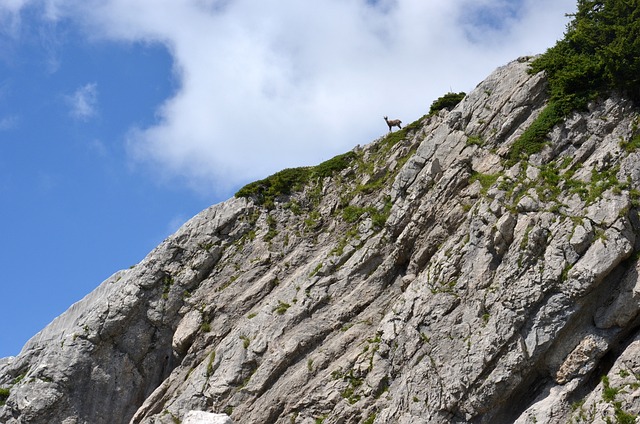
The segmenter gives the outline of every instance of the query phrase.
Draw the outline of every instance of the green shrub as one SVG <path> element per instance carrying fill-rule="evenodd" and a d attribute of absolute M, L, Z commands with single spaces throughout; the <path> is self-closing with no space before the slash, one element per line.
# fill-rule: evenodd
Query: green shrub
<path fill-rule="evenodd" d="M 166 275 L 162 278 L 163 288 L 162 299 L 168 299 L 171 288 L 174 282 L 174 278 L 168 275 Z"/>
<path fill-rule="evenodd" d="M 632 152 L 640 148 L 640 134 L 636 134 L 636 135 L 632 137 L 629 141 L 624 141 L 624 140 L 619 143 L 620 147 L 624 149 L 627 152 Z"/>
<path fill-rule="evenodd" d="M 352 205 L 348 205 L 343 209 L 342 214 L 343 219 L 348 223 L 353 223 L 359 220 L 362 215 L 367 212 L 367 209 L 365 208 Z"/>
<path fill-rule="evenodd" d="M 620 402 L 614 402 L 614 415 L 616 419 L 616 423 L 621 424 L 635 424 L 637 416 L 633 414 L 628 413 L 622 409 Z"/>
<path fill-rule="evenodd" d="M 375 207 L 370 206 L 366 207 L 362 207 L 351 205 L 345 207 L 342 212 L 343 219 L 348 223 L 355 223 L 365 214 L 369 214 L 374 228 L 379 229 L 383 228 L 389 216 L 392 205 L 390 198 L 387 198 L 382 211 L 377 210 Z"/>
<path fill-rule="evenodd" d="M 515 143 L 509 157 L 514 160 L 540 151 L 544 145 L 546 136 L 555 124 L 563 121 L 573 110 L 584 110 L 588 102 L 613 91 L 617 91 L 626 95 L 636 102 L 640 101 L 640 0 L 578 0 L 577 11 L 567 28 L 564 38 L 531 63 L 530 73 L 545 71 L 548 79 L 550 99 L 548 104 L 539 116 Z"/>
<path fill-rule="evenodd" d="M 331 176 L 335 173 L 347 168 L 351 163 L 357 156 L 355 152 L 352 151 L 339 155 L 320 164 L 316 166 L 311 169 L 312 177 L 323 178 Z"/>
<path fill-rule="evenodd" d="M 309 179 L 311 171 L 310 167 L 301 167 L 299 168 L 289 168 L 278 172 L 264 179 L 256 181 L 246 185 L 236 193 L 235 197 L 248 197 L 252 198 L 259 204 L 272 203 L 277 196 L 290 194 L 294 191 L 302 189 Z"/>
<path fill-rule="evenodd" d="M 467 94 L 463 92 L 457 93 L 449 92 L 435 100 L 431 105 L 429 110 L 428 117 L 438 113 L 441 109 L 453 109 Z"/>
<path fill-rule="evenodd" d="M 547 141 L 547 136 L 553 127 L 563 121 L 570 111 L 581 105 L 578 104 L 572 104 L 562 100 L 554 100 L 552 99 L 533 122 L 514 143 L 510 152 L 510 158 L 512 162 L 541 151 Z"/>
<path fill-rule="evenodd" d="M 466 144 L 469 145 L 473 145 L 482 146 L 485 144 L 485 140 L 479 135 L 472 135 L 467 138 Z"/>
<path fill-rule="evenodd" d="M 348 167 L 352 160 L 356 158 L 355 152 L 347 152 L 326 161 L 314 167 L 302 167 L 285 169 L 274 174 L 264 179 L 250 183 L 241 188 L 235 195 L 235 197 L 242 197 L 251 198 L 259 204 L 271 207 L 275 199 L 280 196 L 289 195 L 297 191 L 301 191 L 309 181 L 330 176 Z"/>
<path fill-rule="evenodd" d="M 3 405 L 4 405 L 10 394 L 10 389 L 4 388 L 0 388 L 0 406 Z"/>
<path fill-rule="evenodd" d="M 391 198 L 387 197 L 382 211 L 375 210 L 371 213 L 372 221 L 374 228 L 381 229 L 383 228 L 390 214 L 392 206 Z"/>
<path fill-rule="evenodd" d="M 553 97 L 578 96 L 584 99 L 614 90 L 624 93 L 636 101 L 640 100 L 640 0 L 608 0 L 604 1 L 578 0 L 577 11 L 567 29 L 565 37 L 532 64 L 534 70 L 545 70 L 549 74 L 551 93 Z"/>
<path fill-rule="evenodd" d="M 266 235 L 265 235 L 263 239 L 268 242 L 270 241 L 277 236 L 278 233 L 277 228 L 277 222 L 275 218 L 271 215 L 268 215 L 267 217 L 268 231 Z"/>

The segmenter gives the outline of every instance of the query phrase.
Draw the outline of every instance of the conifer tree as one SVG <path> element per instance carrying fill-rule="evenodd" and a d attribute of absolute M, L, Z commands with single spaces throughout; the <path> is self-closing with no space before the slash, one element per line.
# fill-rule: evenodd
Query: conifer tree
<path fill-rule="evenodd" d="M 532 62 L 530 72 L 535 73 L 545 70 L 549 83 L 550 101 L 538 117 L 513 145 L 510 152 L 510 159 L 514 161 L 540 151 L 544 146 L 547 135 L 553 126 L 561 122 L 574 110 L 584 110 L 590 101 L 611 95 L 613 91 L 619 93 L 640 105 L 640 0 L 578 0 L 577 11 L 568 25 L 563 39 Z"/>
<path fill-rule="evenodd" d="M 587 101 L 615 90 L 637 102 L 640 101 L 640 0 L 578 0 L 577 11 L 568 27 L 564 38 L 533 63 L 532 68 L 534 72 L 545 70 L 549 78 L 552 99 L 568 102 L 567 106 L 584 107 Z"/>

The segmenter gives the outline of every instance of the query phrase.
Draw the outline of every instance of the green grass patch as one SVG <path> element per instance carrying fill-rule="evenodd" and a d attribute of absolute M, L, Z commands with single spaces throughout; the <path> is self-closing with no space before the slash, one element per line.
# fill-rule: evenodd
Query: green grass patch
<path fill-rule="evenodd" d="M 640 148 L 640 134 L 636 134 L 636 135 L 632 137 L 629 141 L 624 141 L 624 140 L 619 143 L 621 148 L 630 153 Z"/>
<path fill-rule="evenodd" d="M 174 280 L 172 276 L 166 276 L 162 277 L 163 290 L 162 294 L 162 298 L 166 300 L 168 299 L 171 288 L 174 283 Z"/>
<path fill-rule="evenodd" d="M 495 184 L 498 178 L 502 175 L 501 173 L 493 174 L 486 174 L 475 172 L 471 175 L 469 182 L 471 184 L 477 181 L 481 184 L 483 194 L 486 194 L 489 188 Z"/>
<path fill-rule="evenodd" d="M 607 376 L 606 375 L 601 378 L 602 385 L 603 383 L 603 388 L 602 397 L 604 401 L 608 402 L 612 402 L 616 399 L 615 398 L 619 391 L 619 389 L 610 386 L 609 380 Z"/>
<path fill-rule="evenodd" d="M 311 181 L 320 179 L 331 176 L 335 173 L 347 168 L 357 156 L 354 152 L 348 152 L 337 156 L 313 167 L 302 167 L 285 169 L 274 174 L 264 179 L 250 183 L 241 188 L 234 196 L 239 197 L 251 198 L 257 203 L 271 208 L 276 198 L 287 195 L 300 191 Z"/>
<path fill-rule="evenodd" d="M 264 179 L 253 182 L 241 188 L 234 196 L 241 197 L 251 198 L 259 204 L 272 207 L 275 198 L 282 195 L 288 195 L 295 191 L 301 190 L 310 178 L 311 172 L 309 167 L 303 167 L 299 168 L 291 168 L 280 171 Z"/>
<path fill-rule="evenodd" d="M 473 136 L 468 136 L 466 143 L 466 145 L 476 145 L 481 147 L 485 144 L 485 140 L 479 135 L 471 135 Z"/>
<path fill-rule="evenodd" d="M 372 221 L 374 228 L 379 229 L 383 228 L 389 216 L 392 205 L 390 198 L 387 198 L 384 206 L 381 211 L 371 206 L 365 207 L 361 207 L 353 205 L 349 205 L 344 208 L 342 212 L 342 218 L 348 223 L 354 223 L 360 220 L 363 215 L 368 214 Z"/>
<path fill-rule="evenodd" d="M 391 211 L 392 205 L 391 198 L 387 197 L 384 205 L 382 211 L 374 210 L 371 214 L 372 221 L 374 228 L 378 229 L 382 229 L 386 223 Z"/>
<path fill-rule="evenodd" d="M 340 239 L 336 246 L 330 253 L 335 255 L 340 256 L 344 253 L 344 249 L 348 244 L 351 239 L 355 238 L 358 234 L 358 230 L 355 227 L 348 230 L 346 234 Z"/>
<path fill-rule="evenodd" d="M 619 192 L 624 189 L 628 188 L 628 184 L 619 182 L 617 178 L 617 174 L 619 170 L 618 166 L 599 171 L 594 168 L 591 173 L 591 181 L 588 187 L 587 186 L 588 194 L 584 199 L 588 205 L 601 198 L 602 194 L 609 189 Z"/>
<path fill-rule="evenodd" d="M 623 410 L 620 402 L 614 402 L 614 415 L 616 419 L 616 424 L 635 424 L 636 422 L 637 415 L 629 413 Z"/>

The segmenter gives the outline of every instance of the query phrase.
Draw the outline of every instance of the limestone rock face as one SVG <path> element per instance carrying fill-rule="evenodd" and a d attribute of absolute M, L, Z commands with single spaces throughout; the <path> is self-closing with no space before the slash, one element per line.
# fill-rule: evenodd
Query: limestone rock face
<path fill-rule="evenodd" d="M 233 199 L 209 208 L 189 221 L 133 268 L 115 274 L 31 339 L 16 358 L 0 359 L 0 422 L 86 424 L 228 422 L 267 423 L 502 423 L 631 422 L 640 412 L 640 312 L 639 247 L 640 153 L 631 141 L 638 136 L 639 111 L 622 98 L 603 99 L 554 128 L 541 152 L 515 162 L 509 157 L 511 147 L 544 107 L 547 100 L 545 75 L 530 75 L 526 58 L 498 69 L 450 111 L 442 111 L 353 151 L 349 165 L 316 175 L 290 192 L 268 199 L 259 196 Z"/>

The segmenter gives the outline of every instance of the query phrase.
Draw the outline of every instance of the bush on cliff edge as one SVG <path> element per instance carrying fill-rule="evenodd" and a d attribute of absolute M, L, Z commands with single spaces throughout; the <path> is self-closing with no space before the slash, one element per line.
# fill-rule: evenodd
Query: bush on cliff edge
<path fill-rule="evenodd" d="M 574 110 L 584 110 L 589 101 L 608 95 L 612 92 L 618 92 L 636 102 L 640 102 L 640 0 L 578 0 L 577 10 L 568 26 L 564 37 L 531 64 L 531 73 L 537 73 L 545 70 L 549 83 L 550 102 L 538 118 L 514 145 L 511 151 L 511 159 L 515 160 L 541 150 L 544 144 L 546 136 L 555 125 L 561 122 Z"/>

